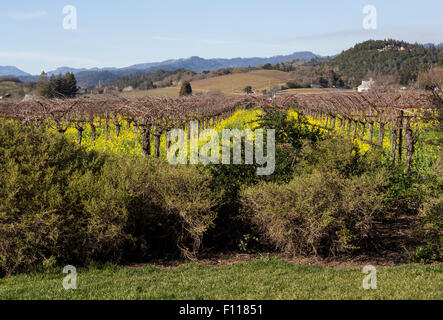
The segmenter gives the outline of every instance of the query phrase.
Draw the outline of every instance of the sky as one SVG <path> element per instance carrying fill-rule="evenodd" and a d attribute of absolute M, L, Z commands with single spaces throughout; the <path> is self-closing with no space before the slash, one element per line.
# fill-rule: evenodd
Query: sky
<path fill-rule="evenodd" d="M 198 56 L 206 58 L 263 57 L 288 54 L 298 51 L 310 51 L 323 56 L 336 54 L 366 40 L 391 38 L 416 43 L 443 43 L 443 0 L 345 0 L 341 1 L 319 0 L 275 0 L 271 1 L 253 0 L 162 0 L 158 1 L 144 0 L 105 1 L 99 0 L 15 0 L 2 3 L 0 8 L 0 66 L 12 65 L 32 74 L 39 74 L 42 70 L 50 71 L 62 66 L 80 68 L 103 67 L 125 67 L 135 64 Z M 376 10 L 376 29 L 364 28 L 363 22 L 368 20 L 369 12 L 363 13 L 363 7 L 372 5 Z M 69 5 L 75 7 L 77 19 L 75 30 L 71 11 L 63 13 L 64 7 Z"/>

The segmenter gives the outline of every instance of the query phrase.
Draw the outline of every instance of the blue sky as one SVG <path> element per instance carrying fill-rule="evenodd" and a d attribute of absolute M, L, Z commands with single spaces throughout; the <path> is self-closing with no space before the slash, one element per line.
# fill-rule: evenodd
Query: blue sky
<path fill-rule="evenodd" d="M 32 1 L 17 0 L 1 3 L 0 20 L 0 65 L 14 65 L 27 72 L 38 74 L 43 70 L 49 71 L 61 66 L 82 67 L 125 67 L 133 64 L 196 56 L 207 58 L 221 58 L 267 56 L 287 54 L 297 51 L 310 51 L 323 55 L 333 55 L 351 47 L 356 43 L 371 39 L 391 38 L 420 43 L 443 43 L 443 0 L 416 1 L 408 0 L 356 0 L 334 1 L 318 0 L 314 1 L 282 0 L 265 1 L 259 0 L 225 0 L 221 1 L 201 0 L 120 1 L 84 0 L 46 0 Z M 65 5 L 73 5 L 77 8 L 78 30 L 64 30 L 62 23 L 65 16 L 62 11 Z M 363 10 L 364 5 L 374 5 L 377 10 L 377 30 L 365 30 L 362 25 L 364 17 Z"/>

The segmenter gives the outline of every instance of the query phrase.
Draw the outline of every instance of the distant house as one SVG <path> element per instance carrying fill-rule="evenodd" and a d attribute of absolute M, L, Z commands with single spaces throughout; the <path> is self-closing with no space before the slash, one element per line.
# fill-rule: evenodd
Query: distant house
<path fill-rule="evenodd" d="M 374 84 L 376 82 L 374 82 L 371 77 L 369 81 L 362 81 L 362 83 L 359 87 L 358 85 L 358 92 L 368 92 Z"/>
<path fill-rule="evenodd" d="M 31 94 L 25 94 L 24 99 L 23 97 L 22 101 L 30 101 L 36 99 L 36 96 Z"/>
<path fill-rule="evenodd" d="M 129 87 L 126 87 L 121 91 L 125 92 L 129 92 L 134 91 L 134 88 L 131 86 L 127 86 Z"/>

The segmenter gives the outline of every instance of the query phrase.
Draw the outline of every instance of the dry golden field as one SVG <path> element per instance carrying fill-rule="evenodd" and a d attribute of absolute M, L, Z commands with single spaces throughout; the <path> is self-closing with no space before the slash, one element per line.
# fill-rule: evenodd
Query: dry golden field
<path fill-rule="evenodd" d="M 247 73 L 240 73 L 199 80 L 191 82 L 194 93 L 208 93 L 218 91 L 224 94 L 244 94 L 243 90 L 247 85 L 252 86 L 254 92 L 259 93 L 266 89 L 267 90 L 276 86 L 280 87 L 292 79 L 291 73 L 274 70 L 257 70 Z M 136 91 L 124 93 L 123 95 L 131 97 L 150 96 L 178 96 L 180 88 L 178 86 L 142 91 Z"/>

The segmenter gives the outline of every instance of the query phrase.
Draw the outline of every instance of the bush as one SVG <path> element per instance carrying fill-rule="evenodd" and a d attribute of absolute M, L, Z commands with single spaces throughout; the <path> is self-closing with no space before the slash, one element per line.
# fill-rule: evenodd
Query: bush
<path fill-rule="evenodd" d="M 174 254 L 178 248 L 183 257 L 194 259 L 200 247 L 204 233 L 212 226 L 216 215 L 213 210 L 219 197 L 211 189 L 211 176 L 206 172 L 192 166 L 172 166 L 159 159 L 152 158 L 147 161 L 141 159 L 132 161 L 126 165 L 126 170 L 132 172 L 123 174 L 127 191 L 131 198 L 127 231 L 136 240 L 139 245 L 133 248 L 135 256 Z"/>
<path fill-rule="evenodd" d="M 184 81 L 181 86 L 179 94 L 180 98 L 182 96 L 188 96 L 192 95 L 192 89 L 191 85 L 189 81 Z"/>
<path fill-rule="evenodd" d="M 291 180 L 299 157 L 300 149 L 308 143 L 314 144 L 322 138 L 318 128 L 308 124 L 307 119 L 301 113 L 295 118 L 288 118 L 288 111 L 282 111 L 275 108 L 259 115 L 257 122 L 257 127 L 263 129 L 275 129 L 276 146 L 275 151 L 275 161 L 276 165 L 274 173 L 269 176 L 257 176 L 257 164 L 249 165 L 212 165 L 208 167 L 213 177 L 213 191 L 221 196 L 217 210 L 217 217 L 215 229 L 210 233 L 206 239 L 213 247 L 228 247 L 232 249 L 238 248 L 238 243 L 243 240 L 244 235 L 250 234 L 255 236 L 255 232 L 249 223 L 242 221 L 240 216 L 241 206 L 239 199 L 240 190 L 244 187 L 254 185 L 262 181 L 281 183 L 285 183 Z M 244 159 L 244 153 L 241 158 Z"/>
<path fill-rule="evenodd" d="M 343 137 L 330 136 L 325 139 L 318 141 L 315 145 L 309 144 L 305 144 L 301 150 L 300 155 L 301 160 L 295 171 L 298 173 L 311 172 L 315 169 L 326 172 L 332 171 L 336 171 L 345 177 L 349 177 L 362 174 L 366 172 L 375 172 L 383 168 L 383 157 L 382 150 L 375 149 L 371 149 L 364 154 L 361 154 L 359 147 L 350 140 Z"/>
<path fill-rule="evenodd" d="M 174 167 L 157 159 L 114 158 L 87 151 L 65 139 L 63 135 L 38 129 L 27 128 L 15 122 L 1 120 L 0 125 L 0 273 L 11 273 L 30 270 L 38 265 L 69 264 L 84 264 L 95 260 L 116 262 L 137 256 L 144 257 L 159 252 L 163 254 L 181 252 L 184 257 L 193 258 L 198 251 L 204 232 L 212 225 L 215 215 L 211 210 L 217 199 L 210 189 L 211 176 L 194 167 Z"/>
<path fill-rule="evenodd" d="M 421 191 L 424 199 L 421 204 L 419 212 L 420 224 L 416 233 L 421 244 L 416 250 L 412 257 L 413 262 L 429 263 L 443 260 L 443 184 L 442 165 L 440 161 L 435 166 L 432 171 L 428 173 L 426 183 Z"/>
<path fill-rule="evenodd" d="M 263 239 L 280 251 L 294 255 L 316 255 L 325 256 L 358 248 L 366 245 L 374 231 L 374 222 L 382 213 L 381 201 L 383 196 L 383 190 L 387 184 L 387 179 L 383 173 L 344 178 L 336 172 L 327 172 L 315 171 L 311 173 L 295 177 L 290 183 L 283 185 L 278 185 L 274 183 L 263 183 L 243 190 L 241 201 L 245 210 L 245 217 L 260 229 Z"/>
<path fill-rule="evenodd" d="M 66 140 L 62 135 L 45 132 L 39 129 L 29 129 L 11 121 L 0 121 L 0 268 L 8 273 L 18 270 L 25 270 L 46 260 L 52 261 L 81 255 L 84 238 L 85 226 L 89 217 L 84 213 L 82 194 L 89 194 L 90 190 L 75 187 L 86 187 L 84 176 L 94 177 L 99 171 L 104 159 L 96 154 L 87 152 Z M 82 182 L 75 180 L 81 178 Z"/>

